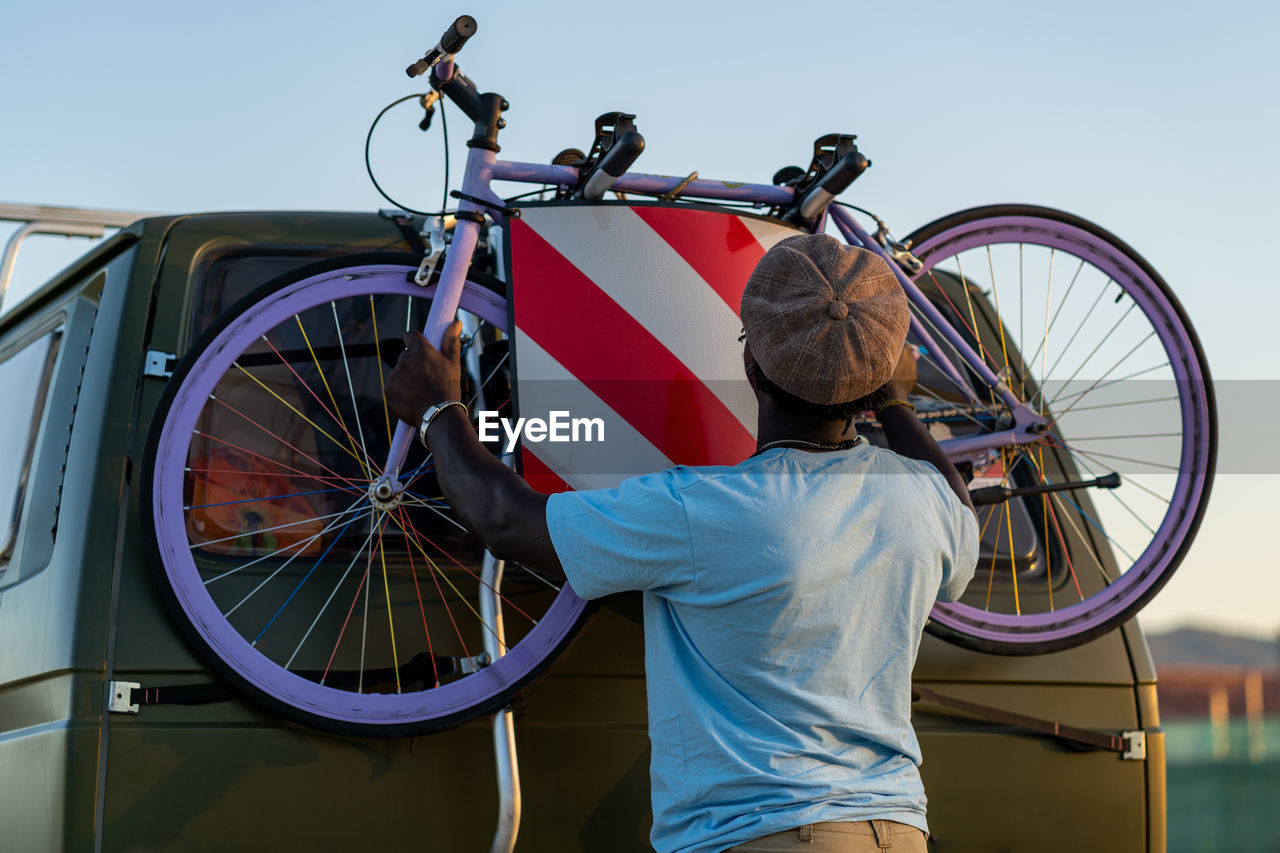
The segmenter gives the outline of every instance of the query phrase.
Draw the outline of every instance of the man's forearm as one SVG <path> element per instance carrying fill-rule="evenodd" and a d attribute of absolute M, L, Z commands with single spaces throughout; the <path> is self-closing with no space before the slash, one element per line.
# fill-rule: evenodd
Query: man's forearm
<path fill-rule="evenodd" d="M 965 505 L 973 509 L 966 483 L 938 443 L 910 407 L 893 405 L 879 413 L 878 417 L 891 450 L 903 456 L 930 463 L 945 477 L 953 490 Z"/>
<path fill-rule="evenodd" d="M 496 557 L 515 560 L 548 575 L 562 577 L 563 572 L 546 528 L 545 513 L 547 497 L 533 490 L 512 470 L 489 452 L 478 440 L 475 430 L 460 409 L 453 407 L 441 413 L 431 427 L 428 438 L 433 454 L 437 477 L 447 502 L 461 516 L 465 526 L 480 537 Z"/>

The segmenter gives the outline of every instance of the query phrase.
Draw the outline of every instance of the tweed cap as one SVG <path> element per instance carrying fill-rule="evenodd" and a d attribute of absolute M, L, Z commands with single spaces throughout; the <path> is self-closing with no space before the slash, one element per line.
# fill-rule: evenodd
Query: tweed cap
<path fill-rule="evenodd" d="M 850 246 L 830 236 L 806 234 L 785 238 L 766 252 L 749 277 L 741 301 L 740 314 L 753 357 L 767 377 L 784 390 L 814 404 L 828 405 L 853 401 L 881 387 L 892 375 L 908 331 L 909 313 L 905 293 L 886 262 L 871 251 Z"/>

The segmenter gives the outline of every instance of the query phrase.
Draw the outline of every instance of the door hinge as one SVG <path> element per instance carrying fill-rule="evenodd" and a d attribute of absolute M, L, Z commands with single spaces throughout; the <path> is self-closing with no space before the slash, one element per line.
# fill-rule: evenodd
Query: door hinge
<path fill-rule="evenodd" d="M 141 688 L 140 683 L 119 681 L 112 681 L 109 685 L 111 696 L 108 707 L 108 713 L 120 713 L 139 714 L 139 704 L 133 702 L 133 691 Z"/>
<path fill-rule="evenodd" d="M 1141 730 L 1123 731 L 1121 735 L 1124 742 L 1125 748 L 1121 755 L 1123 760 L 1146 760 L 1145 731 Z"/>
<path fill-rule="evenodd" d="M 147 350 L 143 375 L 167 379 L 172 376 L 172 366 L 177 358 L 175 354 L 154 350 Z"/>

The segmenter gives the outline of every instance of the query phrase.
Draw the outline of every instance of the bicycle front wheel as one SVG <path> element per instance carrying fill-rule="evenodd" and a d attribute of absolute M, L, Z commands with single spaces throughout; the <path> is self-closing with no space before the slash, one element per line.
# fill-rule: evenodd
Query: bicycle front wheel
<path fill-rule="evenodd" d="M 441 497 L 429 455 L 415 444 L 400 472 L 403 493 L 388 499 L 371 488 L 383 470 L 396 421 L 386 407 L 382 383 L 401 350 L 404 332 L 423 327 L 434 290 L 413 284 L 415 262 L 374 256 L 316 264 L 264 286 L 226 313 L 187 354 L 170 381 L 149 434 L 142 507 L 155 536 L 153 554 L 161 589 L 177 620 L 214 670 L 252 698 L 289 718 L 344 735 L 404 736 L 445 728 L 500 707 L 551 662 L 572 639 L 587 612 L 584 600 L 521 567 L 508 567 L 503 580 L 478 540 L 461 526 Z M 472 406 L 503 411 L 510 405 L 505 300 L 468 281 L 458 308 L 467 330 L 465 391 Z"/>
<path fill-rule="evenodd" d="M 1013 489 L 1076 484 L 1068 489 L 1017 496 L 979 509 L 982 549 L 976 577 L 960 602 L 936 605 L 929 630 L 964 646 L 1005 654 L 1041 653 L 1079 645 L 1121 624 L 1153 597 L 1185 557 L 1208 502 L 1216 452 L 1215 406 L 1208 367 L 1187 315 L 1159 275 L 1130 247 L 1098 226 L 1059 210 L 1019 205 L 999 205 L 964 211 L 936 221 L 910 235 L 912 250 L 925 265 L 916 282 L 960 334 L 1021 401 L 1040 414 L 1048 426 L 1041 442 L 1000 448 L 956 460 L 973 467 L 973 488 L 1000 486 Z M 1009 407 L 971 371 L 963 371 L 977 396 L 948 427 L 955 436 L 1007 428 Z M 930 330 L 940 351 L 925 358 L 964 364 L 939 329 Z M 926 393 L 955 400 L 960 390 L 940 382 Z"/>

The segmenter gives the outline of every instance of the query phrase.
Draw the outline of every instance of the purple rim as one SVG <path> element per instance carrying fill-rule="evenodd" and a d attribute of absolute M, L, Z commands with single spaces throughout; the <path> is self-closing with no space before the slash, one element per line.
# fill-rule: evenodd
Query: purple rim
<path fill-rule="evenodd" d="M 1177 484 L 1167 512 L 1150 544 L 1127 571 L 1101 591 L 1083 601 L 1046 613 L 1017 615 L 993 613 L 956 602 L 938 602 L 930 617 L 940 624 L 974 638 L 1007 643 L 1039 643 L 1072 637 L 1103 625 L 1162 579 L 1165 572 L 1176 567 L 1173 559 L 1184 538 L 1189 535 L 1196 516 L 1191 510 L 1199 503 L 1205 487 L 1209 441 L 1196 439 L 1195 424 L 1208 422 L 1208 404 L 1196 352 L 1179 314 L 1157 285 L 1137 263 L 1101 237 L 1067 223 L 1034 216 L 998 216 L 962 224 L 922 242 L 913 252 L 925 263 L 925 272 L 941 261 L 972 248 L 999 242 L 1024 242 L 1070 252 L 1089 261 L 1124 287 L 1151 323 L 1170 358 L 1178 388 L 1200 389 L 1192 401 L 1186 393 L 1179 394 L 1183 437 Z"/>
<path fill-rule="evenodd" d="M 298 312 L 336 298 L 376 293 L 430 298 L 436 287 L 422 288 L 407 281 L 407 268 L 385 263 L 329 271 L 282 288 L 233 320 L 216 338 L 186 376 L 166 419 L 156 451 L 152 506 L 163 569 L 177 599 L 192 626 L 222 661 L 256 688 L 307 713 L 347 723 L 394 725 L 451 716 L 482 704 L 520 682 L 559 647 L 580 617 L 587 603 L 565 585 L 550 608 L 526 636 L 491 665 L 474 674 L 430 690 L 401 694 L 360 694 L 322 686 L 287 671 L 252 647 L 223 617 L 201 581 L 189 544 L 183 512 L 183 482 L 189 438 L 211 392 L 245 347 L 240 342 L 252 341 Z M 507 324 L 505 299 L 468 284 L 459 305 L 503 330 Z"/>

